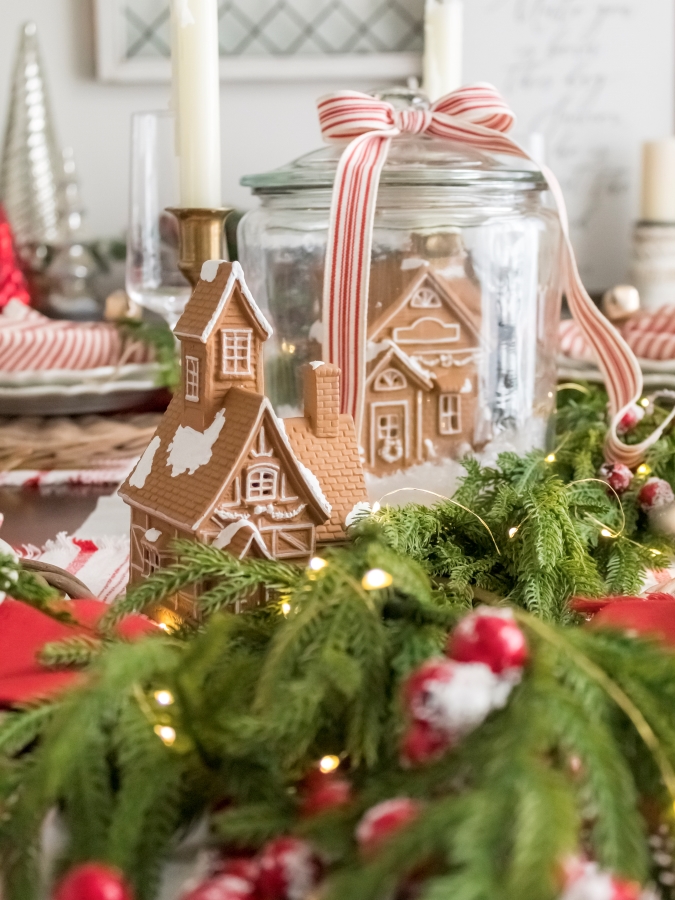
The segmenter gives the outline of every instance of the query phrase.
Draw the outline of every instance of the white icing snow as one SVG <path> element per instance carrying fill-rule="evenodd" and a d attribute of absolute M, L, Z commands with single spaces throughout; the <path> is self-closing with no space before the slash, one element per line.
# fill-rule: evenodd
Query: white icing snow
<path fill-rule="evenodd" d="M 303 411 L 300 407 L 287 404 L 281 404 L 276 407 L 277 421 L 283 423 L 283 419 L 303 417 Z"/>
<path fill-rule="evenodd" d="M 144 487 L 146 481 L 151 471 L 154 457 L 160 446 L 161 441 L 159 437 L 155 436 L 150 442 L 140 459 L 129 479 L 130 486 L 140 489 Z"/>
<path fill-rule="evenodd" d="M 464 382 L 460 390 L 461 394 L 471 393 L 472 389 L 472 384 L 471 379 L 467 377 Z"/>
<path fill-rule="evenodd" d="M 427 260 L 419 258 L 407 258 L 402 261 L 401 266 L 401 271 L 406 271 L 429 266 L 429 262 Z"/>
<path fill-rule="evenodd" d="M 315 370 L 319 368 L 324 365 L 325 365 L 324 361 L 320 360 L 315 360 L 317 361 L 311 361 L 309 364 L 313 370 Z"/>
<path fill-rule="evenodd" d="M 255 525 L 244 518 L 239 518 L 224 528 L 219 534 L 213 543 L 213 547 L 217 549 L 224 549 L 228 547 L 236 534 L 244 527 L 248 528 L 257 535 L 260 535 Z"/>
<path fill-rule="evenodd" d="M 215 259 L 205 260 L 202 266 L 200 274 L 201 280 L 211 283 L 215 280 L 220 266 L 226 260 Z"/>
<path fill-rule="evenodd" d="M 200 432 L 190 427 L 178 426 L 170 446 L 166 465 L 172 467 L 171 477 L 175 477 L 185 472 L 192 474 L 200 467 L 209 463 L 212 456 L 212 449 L 225 423 L 225 415 L 224 410 L 219 410 L 210 426 L 204 432 Z"/>
<path fill-rule="evenodd" d="M 372 508 L 370 503 L 365 501 L 358 501 L 347 515 L 344 524 L 348 528 L 368 517 L 372 512 Z"/>
<path fill-rule="evenodd" d="M 323 324 L 321 320 L 316 320 L 311 326 L 308 335 L 309 338 L 323 344 Z"/>
<path fill-rule="evenodd" d="M 369 341 L 366 346 L 366 362 L 370 362 L 378 358 L 383 352 L 391 347 L 391 342 L 386 340 L 381 342 L 377 342 Z"/>
<path fill-rule="evenodd" d="M 201 341 L 205 343 L 216 324 L 234 288 L 235 282 L 238 282 L 242 293 L 248 302 L 250 308 L 256 320 L 268 337 L 272 336 L 273 330 L 252 296 L 245 281 L 243 270 L 238 262 L 233 262 L 230 276 L 215 311 L 201 336 Z"/>
<path fill-rule="evenodd" d="M 299 467 L 311 492 L 328 517 L 332 511 L 332 507 L 325 496 L 321 488 L 320 483 L 316 475 L 306 466 L 297 459 L 298 468 Z"/>
<path fill-rule="evenodd" d="M 144 536 L 146 540 L 152 543 L 156 542 L 161 536 L 162 532 L 155 528 L 151 528 L 146 531 Z"/>
<path fill-rule="evenodd" d="M 426 453 L 428 459 L 435 459 L 437 456 L 436 448 L 433 442 L 430 438 L 424 438 L 424 445 Z"/>

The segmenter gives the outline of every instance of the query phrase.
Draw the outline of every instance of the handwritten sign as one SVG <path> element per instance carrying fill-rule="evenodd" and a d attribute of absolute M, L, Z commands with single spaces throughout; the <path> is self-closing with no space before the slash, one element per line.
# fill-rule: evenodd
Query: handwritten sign
<path fill-rule="evenodd" d="M 531 133 L 543 133 L 546 161 L 558 176 L 566 196 L 573 238 L 583 279 L 590 290 L 601 290 L 626 279 L 632 224 L 639 215 L 640 143 L 672 133 L 675 86 L 674 56 L 675 10 L 674 0 L 466 0 L 466 81 L 491 81 L 503 93 L 519 118 L 515 136 L 526 147 Z"/>

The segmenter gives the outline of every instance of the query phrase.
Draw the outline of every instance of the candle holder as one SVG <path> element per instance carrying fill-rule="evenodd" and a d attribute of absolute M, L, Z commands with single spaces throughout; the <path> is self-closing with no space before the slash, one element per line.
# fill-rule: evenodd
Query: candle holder
<path fill-rule="evenodd" d="M 227 259 L 224 242 L 224 224 L 227 217 L 232 210 L 228 208 L 171 208 L 167 210 L 175 216 L 179 224 L 179 256 L 178 267 L 194 288 L 199 280 L 202 266 L 207 259 Z"/>

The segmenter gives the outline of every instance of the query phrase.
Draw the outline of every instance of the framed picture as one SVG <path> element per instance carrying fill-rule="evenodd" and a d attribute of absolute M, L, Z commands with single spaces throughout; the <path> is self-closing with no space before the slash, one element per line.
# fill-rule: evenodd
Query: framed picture
<path fill-rule="evenodd" d="M 222 0 L 219 4 L 219 30 L 221 54 L 221 75 L 224 80 L 312 80 L 344 77 L 398 79 L 420 74 L 423 39 L 424 0 Z M 170 78 L 170 0 L 96 0 L 97 73 L 100 80 L 111 82 L 164 82 Z"/>

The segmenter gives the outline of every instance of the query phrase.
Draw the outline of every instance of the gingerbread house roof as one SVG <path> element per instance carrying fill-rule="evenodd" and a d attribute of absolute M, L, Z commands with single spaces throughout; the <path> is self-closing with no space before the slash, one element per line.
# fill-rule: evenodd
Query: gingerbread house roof
<path fill-rule="evenodd" d="M 208 260 L 203 264 L 199 280 L 184 311 L 177 324 L 173 334 L 180 338 L 193 338 L 205 344 L 222 314 L 236 287 L 239 287 L 244 309 L 249 316 L 261 339 L 265 340 L 273 335 L 272 329 L 251 294 L 246 284 L 242 268 L 238 262 L 231 263 L 221 260 Z"/>
<path fill-rule="evenodd" d="M 367 378 L 366 384 L 369 385 L 376 376 L 389 364 L 395 359 L 400 363 L 401 367 L 405 369 L 412 381 L 418 385 L 421 389 L 430 390 L 434 387 L 435 376 L 403 351 L 392 341 L 388 339 L 378 344 L 370 345 L 378 354 L 368 363 L 371 370 Z"/>
<path fill-rule="evenodd" d="M 276 448 L 296 486 L 313 512 L 317 525 L 326 522 L 332 515 L 331 505 L 325 497 L 320 484 L 309 469 L 311 464 L 297 458 L 267 398 L 262 395 L 233 386 L 227 393 L 211 424 L 202 432 L 181 425 L 182 401 L 175 397 L 161 421 L 156 433 L 134 470 L 119 490 L 120 496 L 131 504 L 152 514 L 156 514 L 180 528 L 196 531 L 211 514 L 224 490 L 241 469 L 262 424 L 277 436 Z"/>
<path fill-rule="evenodd" d="M 401 292 L 396 300 L 387 307 L 370 325 L 368 331 L 368 339 L 374 341 L 387 326 L 410 301 L 416 292 L 429 280 L 445 304 L 464 324 L 478 341 L 480 334 L 480 326 L 474 315 L 456 292 L 441 278 L 431 269 L 424 268 L 418 275 L 409 282 Z"/>
<path fill-rule="evenodd" d="M 289 441 L 296 455 L 317 478 L 332 508 L 330 520 L 317 528 L 317 540 L 321 542 L 345 539 L 345 519 L 357 502 L 363 502 L 367 493 L 353 420 L 349 415 L 340 415 L 338 419 L 338 435 L 333 438 L 320 438 L 315 435 L 307 418 L 294 418 L 282 420 Z"/>

